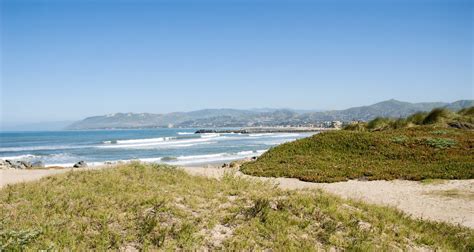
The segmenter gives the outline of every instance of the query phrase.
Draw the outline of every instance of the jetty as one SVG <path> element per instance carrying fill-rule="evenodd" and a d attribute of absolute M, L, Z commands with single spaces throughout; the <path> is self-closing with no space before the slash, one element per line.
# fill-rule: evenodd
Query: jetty
<path fill-rule="evenodd" d="M 291 133 L 314 132 L 318 132 L 327 131 L 340 130 L 337 128 L 327 128 L 305 127 L 245 127 L 247 128 L 233 129 L 200 129 L 195 132 L 195 134 L 218 133 L 235 133 L 246 134 L 267 133 Z"/>

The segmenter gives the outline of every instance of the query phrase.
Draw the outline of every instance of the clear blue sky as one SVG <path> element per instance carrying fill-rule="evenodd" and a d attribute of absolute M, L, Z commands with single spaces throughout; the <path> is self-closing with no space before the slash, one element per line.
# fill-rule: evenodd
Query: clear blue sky
<path fill-rule="evenodd" d="M 81 1 L 1 0 L 1 11 L 1 71 L 1 119 L 5 122 L 27 122 L 80 119 L 87 116 L 119 112 L 165 112 L 227 107 L 235 108 L 274 107 L 306 109 L 342 109 L 352 106 L 365 105 L 392 98 L 411 102 L 473 99 L 473 1 L 384 0 L 374 1 L 273 1 L 267 0 L 243 1 Z"/>

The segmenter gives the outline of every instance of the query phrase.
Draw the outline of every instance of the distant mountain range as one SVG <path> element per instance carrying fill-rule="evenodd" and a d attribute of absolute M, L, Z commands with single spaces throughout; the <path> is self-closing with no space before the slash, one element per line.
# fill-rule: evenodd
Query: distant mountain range
<path fill-rule="evenodd" d="M 80 121 L 71 124 L 66 129 L 72 130 L 93 129 L 116 129 L 139 128 L 158 128 L 165 127 L 188 128 L 232 127 L 261 126 L 304 125 L 317 124 L 326 121 L 349 121 L 358 120 L 367 121 L 379 116 L 396 118 L 405 117 L 413 113 L 420 111 L 428 111 L 438 107 L 443 107 L 455 111 L 467 107 L 474 106 L 474 100 L 462 100 L 451 103 L 436 102 L 424 103 L 412 103 L 393 100 L 380 102 L 369 106 L 355 107 L 343 110 L 321 111 L 312 111 L 281 109 L 258 109 L 248 110 L 226 109 L 208 109 L 189 112 L 176 112 L 165 114 L 137 113 L 118 113 L 101 116 L 90 117 Z"/>

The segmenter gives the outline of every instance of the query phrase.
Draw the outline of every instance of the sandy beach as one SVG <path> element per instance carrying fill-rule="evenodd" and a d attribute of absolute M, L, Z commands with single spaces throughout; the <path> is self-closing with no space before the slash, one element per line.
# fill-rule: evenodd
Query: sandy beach
<path fill-rule="evenodd" d="M 360 200 L 369 203 L 394 207 L 414 217 L 436 221 L 441 221 L 464 226 L 474 228 L 474 180 L 446 180 L 430 183 L 425 183 L 414 181 L 395 180 L 391 181 L 359 181 L 353 180 L 345 182 L 329 183 L 317 183 L 305 182 L 290 178 L 266 178 L 249 176 L 230 168 L 217 168 L 215 164 L 204 167 L 182 167 L 183 170 L 192 175 L 219 179 L 227 172 L 235 172 L 237 176 L 263 181 L 269 181 L 278 185 L 281 189 L 288 190 L 321 189 L 327 192 L 347 199 Z M 66 168 L 60 169 L 18 170 L 11 169 L 7 170 L 0 170 L 0 188 L 10 184 L 33 181 L 44 177 L 72 171 L 76 172 L 94 169 L 99 169 L 112 166 L 100 166 L 75 169 Z"/>

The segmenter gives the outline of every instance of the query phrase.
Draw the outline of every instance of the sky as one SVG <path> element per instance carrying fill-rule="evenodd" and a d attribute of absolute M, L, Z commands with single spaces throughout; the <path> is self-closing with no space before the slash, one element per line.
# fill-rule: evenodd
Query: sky
<path fill-rule="evenodd" d="M 284 1 L 256 0 L 200 1 L 182 0 L 168 1 L 50 0 L 1 0 L 1 48 L 0 122 L 32 122 L 76 120 L 89 116 L 120 112 L 139 112 L 162 113 L 177 111 L 189 111 L 206 108 L 251 108 L 338 109 L 371 104 L 392 98 L 412 102 L 443 101 L 447 102 L 474 98 L 473 69 L 473 1 L 443 0 L 315 1 L 293 0 Z"/>

